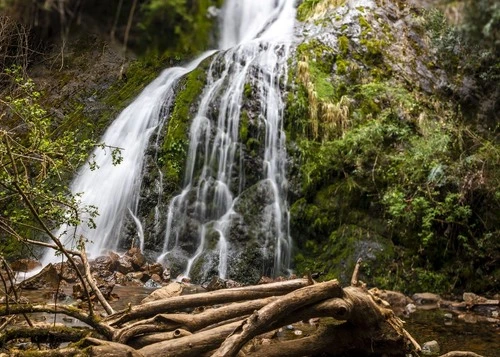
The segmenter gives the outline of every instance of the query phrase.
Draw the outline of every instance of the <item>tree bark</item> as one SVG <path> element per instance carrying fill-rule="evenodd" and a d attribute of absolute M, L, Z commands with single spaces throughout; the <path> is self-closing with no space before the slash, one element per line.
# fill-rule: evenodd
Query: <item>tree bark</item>
<path fill-rule="evenodd" d="M 204 293 L 174 297 L 169 299 L 155 301 L 136 306 L 129 309 L 118 312 L 103 320 L 111 325 L 121 325 L 127 322 L 141 318 L 148 318 L 158 314 L 181 309 L 188 308 L 241 301 L 250 300 L 285 294 L 296 289 L 309 285 L 308 279 L 296 279 L 289 281 L 229 289 L 225 289 Z"/>
<path fill-rule="evenodd" d="M 269 298 L 254 300 L 238 303 L 233 303 L 222 307 L 209 309 L 197 314 L 161 314 L 149 319 L 138 322 L 127 326 L 115 332 L 113 339 L 115 342 L 125 343 L 132 337 L 142 333 L 160 332 L 159 328 L 164 329 L 160 331 L 171 331 L 180 328 L 182 328 L 192 333 L 211 325 L 234 318 L 247 315 L 271 302 L 275 301 L 278 297 L 269 297 Z"/>
<path fill-rule="evenodd" d="M 301 307 L 315 303 L 319 301 L 334 297 L 340 297 L 344 294 L 337 280 L 333 280 L 324 283 L 320 283 L 299 289 L 284 296 L 278 300 L 267 305 L 258 311 L 255 312 L 238 327 L 231 336 L 228 337 L 212 357 L 232 356 L 236 356 L 245 343 L 259 334 L 266 332 L 266 328 L 275 320 L 278 320 L 293 312 Z"/>
<path fill-rule="evenodd" d="M 198 356 L 203 353 L 216 349 L 241 323 L 241 320 L 212 329 L 204 331 L 188 336 L 177 339 L 161 342 L 147 346 L 138 350 L 144 357 L 168 356 L 171 357 L 185 357 Z"/>

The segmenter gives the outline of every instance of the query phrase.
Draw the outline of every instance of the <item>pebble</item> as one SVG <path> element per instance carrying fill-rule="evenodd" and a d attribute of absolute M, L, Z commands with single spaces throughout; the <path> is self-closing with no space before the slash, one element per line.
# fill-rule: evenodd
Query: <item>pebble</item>
<path fill-rule="evenodd" d="M 416 310 L 417 309 L 415 304 L 411 303 L 405 306 L 405 313 L 409 315 L 410 314 L 414 313 Z"/>
<path fill-rule="evenodd" d="M 299 336 L 303 334 L 303 331 L 299 330 L 295 330 L 294 333 L 295 335 Z"/>
<path fill-rule="evenodd" d="M 286 327 L 288 330 L 292 330 L 295 328 L 291 325 L 287 325 Z"/>
<path fill-rule="evenodd" d="M 434 341 L 429 341 L 424 343 L 422 346 L 422 354 L 428 356 L 435 355 L 439 354 L 440 350 L 440 347 L 437 341 L 433 340 Z"/>

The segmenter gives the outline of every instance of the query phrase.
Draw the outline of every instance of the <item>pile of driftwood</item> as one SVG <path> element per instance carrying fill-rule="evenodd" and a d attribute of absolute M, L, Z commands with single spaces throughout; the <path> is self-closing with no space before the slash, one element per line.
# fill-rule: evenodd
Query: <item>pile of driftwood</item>
<path fill-rule="evenodd" d="M 396 316 L 383 300 L 379 299 L 358 283 L 354 273 L 352 286 L 343 288 L 336 280 L 318 283 L 309 278 L 297 279 L 260 285 L 218 290 L 199 294 L 177 296 L 133 306 L 103 318 L 72 307 L 57 305 L 11 304 L 0 309 L 1 316 L 24 315 L 29 322 L 28 314 L 39 312 L 63 314 L 84 322 L 88 327 L 74 328 L 50 324 L 43 326 L 7 329 L 0 335 L 0 344 L 4 346 L 11 339 L 28 338 L 47 347 L 27 352 L 10 350 L 9 355 L 52 356 L 245 356 L 300 356 L 321 354 L 362 356 L 369 355 L 403 356 L 412 351 L 418 351 L 419 346 L 404 329 L 402 321 Z M 261 345 L 258 341 L 285 326 L 314 318 L 318 327 L 298 338 L 291 340 L 274 340 L 267 338 L 268 343 Z M 58 345 L 62 342 L 75 342 L 62 348 L 47 349 Z"/>

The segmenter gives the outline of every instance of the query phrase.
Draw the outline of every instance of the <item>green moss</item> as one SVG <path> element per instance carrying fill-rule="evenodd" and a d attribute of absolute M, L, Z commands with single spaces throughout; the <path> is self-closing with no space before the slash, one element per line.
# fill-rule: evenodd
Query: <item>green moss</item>
<path fill-rule="evenodd" d="M 367 31 L 365 33 L 369 31 L 372 31 L 372 28 L 368 21 L 362 16 L 361 17 L 360 15 L 358 20 L 361 27 L 363 31 Z"/>
<path fill-rule="evenodd" d="M 247 82 L 246 82 L 244 86 L 244 93 L 243 93 L 245 98 L 247 99 L 251 97 L 253 91 L 251 83 Z"/>
<path fill-rule="evenodd" d="M 349 62 L 345 60 L 340 60 L 339 58 L 336 63 L 337 74 L 342 75 L 348 74 L 347 73 L 347 71 L 349 66 Z"/>
<path fill-rule="evenodd" d="M 322 3 L 328 3 L 327 6 L 340 6 L 344 4 L 345 0 L 304 0 L 297 9 L 297 19 L 300 21 L 306 21 L 310 17 L 315 14 L 316 6 Z"/>
<path fill-rule="evenodd" d="M 323 71 L 321 66 L 311 61 L 309 64 L 309 68 L 311 76 L 311 80 L 313 83 L 316 92 L 319 100 L 327 100 L 335 97 L 336 91 L 334 86 L 331 81 L 331 76 L 330 72 Z"/>
<path fill-rule="evenodd" d="M 372 276 L 381 276 L 387 273 L 387 263 L 391 261 L 393 257 L 393 247 L 390 241 L 386 239 L 369 229 L 353 224 L 344 224 L 330 234 L 327 239 L 324 239 L 320 242 L 309 240 L 306 241 L 301 253 L 295 256 L 298 273 L 303 274 L 309 272 L 321 271 L 325 274 L 323 279 L 332 279 L 337 278 L 343 283 L 348 283 L 355 264 L 358 258 L 361 257 L 365 260 L 365 265 L 362 270 L 362 280 L 372 279 Z"/>
<path fill-rule="evenodd" d="M 249 152 L 250 156 L 255 157 L 258 155 L 260 146 L 261 146 L 261 142 L 257 139 L 252 137 L 246 141 L 246 146 Z"/>
<path fill-rule="evenodd" d="M 158 76 L 160 70 L 164 68 L 164 64 L 163 59 L 155 55 L 151 55 L 132 62 L 125 71 L 122 80 L 114 84 L 106 93 L 103 99 L 104 103 L 111 107 L 114 112 L 119 112 L 134 99 L 146 85 Z"/>
<path fill-rule="evenodd" d="M 175 184 L 181 184 L 182 174 L 185 163 L 189 142 L 188 136 L 190 121 L 190 111 L 193 104 L 202 92 L 206 82 L 206 70 L 205 66 L 201 65 L 191 72 L 183 79 L 179 85 L 180 90 L 177 96 L 168 125 L 159 161 L 164 170 L 166 179 Z"/>
<path fill-rule="evenodd" d="M 248 138 L 248 132 L 249 118 L 248 113 L 246 110 L 242 110 L 239 125 L 239 134 L 240 142 L 246 142 Z"/>
<path fill-rule="evenodd" d="M 343 55 L 343 56 L 347 55 L 347 54 L 349 50 L 349 39 L 347 36 L 343 35 L 341 36 L 339 36 L 338 39 L 339 53 Z"/>

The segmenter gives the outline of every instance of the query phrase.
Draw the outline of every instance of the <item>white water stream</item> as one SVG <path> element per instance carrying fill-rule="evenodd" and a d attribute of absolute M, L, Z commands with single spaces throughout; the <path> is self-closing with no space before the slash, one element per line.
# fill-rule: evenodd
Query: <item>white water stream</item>
<path fill-rule="evenodd" d="M 146 87 L 143 91 L 113 122 L 102 137 L 102 141 L 107 145 L 121 148 L 122 162 L 114 166 L 110 150 L 95 149 L 92 155 L 98 169 L 91 170 L 89 165 L 84 165 L 78 172 L 71 185 L 71 191 L 76 194 L 81 193 L 80 201 L 82 205 L 87 206 L 92 205 L 98 208 L 99 215 L 95 219 L 96 229 L 90 229 L 84 224 L 77 227 L 63 226 L 54 234 L 62 239 L 66 246 L 73 247 L 81 236 L 89 241 L 86 245 L 89 256 L 96 257 L 106 249 L 117 250 L 120 232 L 127 214 L 131 216 L 140 227 L 140 221 L 135 215 L 137 208 L 138 199 L 144 155 L 151 136 L 157 130 L 160 123 L 165 122 L 160 114 L 163 106 L 168 106 L 175 97 L 174 88 L 178 80 L 198 66 L 201 61 L 214 52 L 207 52 L 185 67 L 177 67 L 164 70 L 159 77 Z M 43 265 L 59 261 L 52 250 L 47 250 L 42 260 Z M 140 228 L 138 238 L 143 240 L 142 228 Z M 89 217 L 82 217 L 83 221 Z"/>
<path fill-rule="evenodd" d="M 239 134 L 242 100 L 246 82 L 253 76 L 252 85 L 260 103 L 258 117 L 265 132 L 265 142 L 263 162 L 264 179 L 269 187 L 273 205 L 265 221 L 272 240 L 262 249 L 269 249 L 274 256 L 274 273 L 281 273 L 289 267 L 291 244 L 288 225 L 285 168 L 286 156 L 283 120 L 284 105 L 280 83 L 286 81 L 288 52 L 292 36 L 295 15 L 294 0 L 227 0 L 222 13 L 220 48 L 224 50 L 215 56 L 207 74 L 207 82 L 197 112 L 190 129 L 190 141 L 183 191 L 171 200 L 166 217 L 164 243 L 158 261 L 168 262 L 170 253 L 178 247 L 194 215 L 197 221 L 195 249 L 186 256 L 184 275 L 189 276 L 193 265 L 206 249 L 207 232 L 213 231 L 218 233 L 218 271 L 220 277 L 227 277 L 228 255 L 231 249 L 229 237 L 231 223 L 236 214 L 234 208 L 241 194 L 243 175 L 240 162 L 242 146 L 239 142 Z M 96 256 L 109 249 L 115 251 L 118 247 L 121 229 L 128 214 L 136 224 L 140 246 L 144 248 L 144 232 L 137 211 L 145 151 L 151 140 L 151 135 L 163 124 L 168 125 L 168 118 L 161 117 L 163 107 L 169 107 L 175 97 L 174 88 L 179 79 L 197 67 L 202 60 L 214 52 L 205 54 L 185 67 L 168 68 L 140 94 L 120 115 L 107 130 L 102 139 L 105 144 L 122 148 L 123 163 L 113 167 L 110 154 L 97 149 L 94 153 L 99 170 L 90 171 L 87 167 L 82 168 L 72 183 L 72 192 L 82 192 L 81 204 L 97 206 L 100 215 L 95 219 L 96 229 L 61 227 L 57 234 L 63 236 L 67 246 L 73 237 L 85 236 L 90 242 L 87 246 L 90 256 Z M 50 251 L 45 257 L 45 263 L 54 260 Z M 155 211 L 157 219 L 162 216 L 158 205 Z"/>

